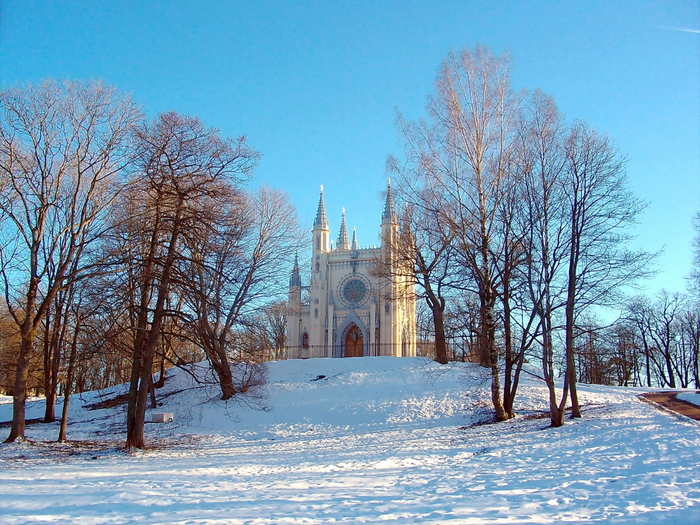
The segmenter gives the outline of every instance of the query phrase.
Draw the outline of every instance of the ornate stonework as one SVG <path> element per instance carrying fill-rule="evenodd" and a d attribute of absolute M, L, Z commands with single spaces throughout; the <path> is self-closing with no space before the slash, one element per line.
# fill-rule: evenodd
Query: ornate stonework
<path fill-rule="evenodd" d="M 338 287 L 338 296 L 344 305 L 351 308 L 358 308 L 365 304 L 369 298 L 370 294 L 371 285 L 368 279 L 361 275 L 353 273 L 344 278 Z"/>

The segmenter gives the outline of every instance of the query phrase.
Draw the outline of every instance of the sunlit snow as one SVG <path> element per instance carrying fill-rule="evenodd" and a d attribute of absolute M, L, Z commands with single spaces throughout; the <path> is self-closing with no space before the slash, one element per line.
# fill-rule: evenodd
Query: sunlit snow
<path fill-rule="evenodd" d="M 79 446 L 39 442 L 56 439 L 58 424 L 30 424 L 26 436 L 35 443 L 0 444 L 0 523 L 7 524 L 47 522 L 97 524 L 101 523 L 280 524 L 317 523 L 551 523 L 568 522 L 676 524 L 700 523 L 700 424 L 659 410 L 637 399 L 638 390 L 580 385 L 584 416 L 558 429 L 548 428 L 546 390 L 540 380 L 528 374 L 523 378 L 516 403 L 518 418 L 501 424 L 478 424 L 489 420 L 489 389 L 482 369 L 474 365 L 441 366 L 421 359 L 357 358 L 275 362 L 268 365 L 267 383 L 244 402 L 216 400 L 216 388 L 195 385 L 190 375 L 172 370 L 164 388 L 158 391 L 160 412 L 174 412 L 174 423 L 147 424 L 148 441 L 155 448 L 131 454 L 122 451 L 124 406 L 88 411 L 87 405 L 125 392 L 125 386 L 73 398 L 68 438 L 84 442 Z M 11 418 L 11 398 L 0 399 L 0 421 Z M 42 417 L 41 400 L 29 403 L 28 418 Z"/>

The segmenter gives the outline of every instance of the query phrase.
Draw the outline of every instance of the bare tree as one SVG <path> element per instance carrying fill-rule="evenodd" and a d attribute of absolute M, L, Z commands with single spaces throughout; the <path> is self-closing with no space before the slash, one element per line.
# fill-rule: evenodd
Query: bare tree
<path fill-rule="evenodd" d="M 519 118 L 521 98 L 510 90 L 508 57 L 495 57 L 488 49 L 478 48 L 449 54 L 442 65 L 435 84 L 435 94 L 428 102 L 431 125 L 423 122 L 405 127 L 404 135 L 416 161 L 415 168 L 423 179 L 422 186 L 434 188 L 434 197 L 440 199 L 433 206 L 454 237 L 453 244 L 464 282 L 472 283 L 480 301 L 478 345 L 481 363 L 491 370 L 491 395 L 497 421 L 509 418 L 503 407 L 500 384 L 499 353 L 496 343 L 496 305 L 500 283 L 496 265 L 504 246 L 497 234 L 497 217 L 498 205 L 508 185 L 504 184 L 513 153 L 516 124 Z"/>
<path fill-rule="evenodd" d="M 671 388 L 676 388 L 678 381 L 683 377 L 681 351 L 679 344 L 680 324 L 685 304 L 682 294 L 671 294 L 662 289 L 654 303 L 641 295 L 632 300 L 628 308 L 629 317 L 639 330 L 642 339 L 647 360 L 648 386 L 652 383 L 651 379 L 652 375 L 660 386 L 667 386 Z"/>
<path fill-rule="evenodd" d="M 228 188 L 250 172 L 257 162 L 258 153 L 247 145 L 245 136 L 234 141 L 221 138 L 217 129 L 205 127 L 199 119 L 179 115 L 175 113 L 165 113 L 137 129 L 139 178 L 132 185 L 128 198 L 138 205 L 131 209 L 136 215 L 133 222 L 139 226 L 142 243 L 137 249 L 140 259 L 134 290 L 137 296 L 136 301 L 132 367 L 127 412 L 127 447 L 143 448 L 145 413 L 149 391 L 152 387 L 152 370 L 155 354 L 161 337 L 164 320 L 170 313 L 167 308 L 177 264 L 187 255 L 184 248 L 186 237 L 201 229 L 201 225 L 207 221 L 206 211 L 214 209 L 214 204 L 230 194 Z"/>
<path fill-rule="evenodd" d="M 522 129 L 524 182 L 525 223 L 530 235 L 526 238 L 527 264 L 522 270 L 522 278 L 527 286 L 532 311 L 538 319 L 535 332 L 539 331 L 542 351 L 541 358 L 543 377 L 548 388 L 551 425 L 556 427 L 563 424 L 568 392 L 566 385 L 559 400 L 557 395 L 555 382 L 556 378 L 554 341 L 557 328 L 556 313 L 564 305 L 563 289 L 559 283 L 567 251 L 564 216 L 565 190 L 563 182 L 563 175 L 565 160 L 563 144 L 564 124 L 553 99 L 539 91 L 535 91 L 527 107 L 526 123 Z"/>
<path fill-rule="evenodd" d="M 5 89 L 0 94 L 0 262 L 5 299 L 12 317 L 19 328 L 21 339 L 14 384 L 13 422 L 8 441 L 23 437 L 25 429 L 25 409 L 28 363 L 40 325 L 58 292 L 80 278 L 88 271 L 80 262 L 83 255 L 104 231 L 106 213 L 121 187 L 121 174 L 131 159 L 128 142 L 130 132 L 140 113 L 130 99 L 118 94 L 115 89 L 97 83 L 63 82 L 46 82 L 38 86 Z"/>
<path fill-rule="evenodd" d="M 641 357 L 640 346 L 633 326 L 626 319 L 613 325 L 609 331 L 608 336 L 612 350 L 612 365 L 617 384 L 619 386 L 642 386 L 641 365 Z"/>
<path fill-rule="evenodd" d="M 84 308 L 84 298 L 88 293 L 85 285 L 90 281 L 83 281 L 79 283 L 74 283 L 69 287 L 68 292 L 70 299 L 65 305 L 65 314 L 63 320 L 63 332 L 61 344 L 65 344 L 69 347 L 67 368 L 66 366 L 63 394 L 63 405 L 57 442 L 66 442 L 68 419 L 71 397 L 74 387 L 75 372 L 81 352 L 81 344 L 80 340 L 85 322 L 93 313 L 92 309 L 99 307 L 99 300 L 93 301 L 91 308 Z"/>
<path fill-rule="evenodd" d="M 44 393 L 46 397 L 44 422 L 53 422 L 55 418 L 55 405 L 59 380 L 58 376 L 62 358 L 62 352 L 69 327 L 69 319 L 70 315 L 66 303 L 73 302 L 70 291 L 73 287 L 69 287 L 59 291 L 53 301 L 53 309 L 49 308 L 44 318 L 43 343 L 43 351 Z"/>
<path fill-rule="evenodd" d="M 700 305 L 697 303 L 693 303 L 686 309 L 681 318 L 681 325 L 680 344 L 683 349 L 686 360 L 685 372 L 692 377 L 696 388 L 700 388 Z M 685 383 L 690 384 L 689 380 Z"/>
<path fill-rule="evenodd" d="M 219 378 L 223 399 L 229 399 L 237 392 L 231 373 L 230 360 L 233 355 L 236 361 L 246 360 L 243 354 L 235 355 L 234 329 L 256 310 L 264 307 L 266 302 L 284 293 L 283 278 L 294 253 L 298 250 L 303 236 L 296 220 L 296 213 L 286 194 L 280 191 L 263 187 L 250 196 L 239 195 L 237 199 L 230 198 L 230 210 L 222 202 L 219 208 L 225 214 L 217 225 L 188 238 L 186 243 L 192 258 L 182 269 L 181 284 L 191 317 L 188 322 L 194 329 L 197 343 L 201 345 Z"/>
<path fill-rule="evenodd" d="M 21 343 L 19 329 L 2 301 L 0 304 L 0 393 L 7 395 L 12 395 L 18 352 Z M 28 389 L 35 385 L 27 385 Z"/>
<path fill-rule="evenodd" d="M 696 300 L 700 300 L 700 212 L 694 218 L 693 225 L 696 232 L 696 236 L 693 240 L 692 244 L 694 252 L 691 273 L 688 279 L 688 287 L 690 291 L 694 296 Z"/>
<path fill-rule="evenodd" d="M 388 160 L 393 172 L 399 176 L 400 183 L 399 194 L 405 205 L 404 215 L 400 225 L 399 236 L 388 236 L 382 240 L 383 244 L 389 247 L 394 257 L 389 260 L 377 258 L 373 272 L 381 278 L 388 280 L 392 279 L 412 284 L 418 298 L 423 299 L 431 312 L 432 322 L 432 336 L 434 340 L 434 357 L 437 362 L 444 364 L 448 362 L 448 354 L 445 331 L 445 313 L 448 292 L 459 288 L 461 280 L 454 266 L 454 237 L 449 224 L 444 221 L 435 206 L 438 201 L 435 197 L 435 188 L 424 185 L 426 181 L 422 176 L 420 160 L 413 156 L 417 153 L 408 146 L 407 151 L 407 167 L 400 167 L 394 157 Z M 408 137 L 412 133 L 411 127 L 400 121 L 404 132 Z"/>
<path fill-rule="evenodd" d="M 581 417 L 576 385 L 575 348 L 574 335 L 577 318 L 591 306 L 614 305 L 621 298 L 622 285 L 632 285 L 635 280 L 652 274 L 651 264 L 656 254 L 626 249 L 633 237 L 629 232 L 645 205 L 629 191 L 623 159 L 607 137 L 598 133 L 586 124 L 578 121 L 571 129 L 564 144 L 566 162 L 565 166 L 564 191 L 566 198 L 566 233 L 569 252 L 567 258 L 565 322 L 566 379 L 571 396 L 573 417 Z"/>
<path fill-rule="evenodd" d="M 285 353 L 287 334 L 286 330 L 287 326 L 288 310 L 288 306 L 286 300 L 277 300 L 267 305 L 261 310 L 262 320 L 262 325 L 265 333 L 266 343 L 265 347 L 270 351 L 266 356 L 266 360 L 280 360 L 286 357 Z"/>

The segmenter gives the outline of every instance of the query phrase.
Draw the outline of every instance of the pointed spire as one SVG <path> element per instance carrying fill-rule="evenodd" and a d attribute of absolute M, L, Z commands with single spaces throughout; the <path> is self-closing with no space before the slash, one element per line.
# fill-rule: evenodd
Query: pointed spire
<path fill-rule="evenodd" d="M 342 208 L 342 214 L 341 225 L 336 248 L 338 250 L 349 250 L 350 248 L 346 223 L 345 212 L 345 208 Z"/>
<path fill-rule="evenodd" d="M 394 208 L 393 196 L 391 188 L 391 180 L 389 177 L 388 181 L 386 202 L 385 203 L 385 208 L 382 217 L 382 224 L 391 223 L 397 223 L 397 217 Z"/>
<path fill-rule="evenodd" d="M 292 274 L 290 278 L 290 287 L 301 287 L 301 282 L 299 270 L 298 255 L 299 254 L 295 254 L 295 261 Z"/>
<path fill-rule="evenodd" d="M 318 229 L 329 230 L 329 224 L 326 215 L 324 200 L 323 195 L 323 184 L 320 187 L 320 197 L 317 212 L 316 218 L 314 224 L 314 229 Z"/>
<path fill-rule="evenodd" d="M 352 245 L 351 249 L 354 251 L 357 251 L 358 249 L 357 241 L 356 236 L 356 227 L 353 227 Z"/>

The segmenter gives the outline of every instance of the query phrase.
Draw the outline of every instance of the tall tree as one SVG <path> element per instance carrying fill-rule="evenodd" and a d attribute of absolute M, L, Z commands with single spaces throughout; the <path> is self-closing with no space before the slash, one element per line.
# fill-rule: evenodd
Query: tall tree
<path fill-rule="evenodd" d="M 404 134 L 416 160 L 415 166 L 423 180 L 422 186 L 434 188 L 434 196 L 440 200 L 433 206 L 453 234 L 456 259 L 461 266 L 463 281 L 472 283 L 480 302 L 478 344 L 481 363 L 491 371 L 491 395 L 497 421 L 510 417 L 503 407 L 500 384 L 499 351 L 496 342 L 496 307 L 500 285 L 498 272 L 495 268 L 504 246 L 498 235 L 498 208 L 505 191 L 510 187 L 506 182 L 514 150 L 516 125 L 520 116 L 521 97 L 513 93 L 510 87 L 510 66 L 507 56 L 495 56 L 487 49 L 480 47 L 473 51 L 467 50 L 449 54 L 440 69 L 435 85 L 435 93 L 429 100 L 428 107 L 431 123 L 421 122 L 406 128 L 411 132 Z"/>
<path fill-rule="evenodd" d="M 565 221 L 568 249 L 566 283 L 565 331 L 566 379 L 571 397 L 573 417 L 581 417 L 576 386 L 575 347 L 575 330 L 577 319 L 588 307 L 614 305 L 620 298 L 623 285 L 631 285 L 636 279 L 653 274 L 650 266 L 656 254 L 627 249 L 632 238 L 630 230 L 645 205 L 633 195 L 628 186 L 624 160 L 608 138 L 581 121 L 573 125 L 564 143 L 565 159 L 564 193 L 566 197 Z"/>
<path fill-rule="evenodd" d="M 13 393 L 13 422 L 8 441 L 23 437 L 25 429 L 25 406 L 29 356 L 42 321 L 59 291 L 82 277 L 87 271 L 80 259 L 91 245 L 100 240 L 106 224 L 105 217 L 113 201 L 121 189 L 124 169 L 130 161 L 129 136 L 141 113 L 130 99 L 121 95 L 113 88 L 97 83 L 47 81 L 40 85 L 5 89 L 0 92 L 0 253 L 1 277 L 6 303 L 21 335 Z"/>
<path fill-rule="evenodd" d="M 219 379 L 223 399 L 230 399 L 236 392 L 230 365 L 235 343 L 234 330 L 245 317 L 286 291 L 281 285 L 293 255 L 299 248 L 303 236 L 296 220 L 296 213 L 286 194 L 263 186 L 251 195 L 239 195 L 219 204 L 219 220 L 188 236 L 185 244 L 191 256 L 181 268 L 181 289 L 187 304 L 188 324 L 194 331 L 196 343 L 202 346 Z"/>
<path fill-rule="evenodd" d="M 563 146 L 564 122 L 552 98 L 536 90 L 527 106 L 526 123 L 521 129 L 524 177 L 525 229 L 530 233 L 526 239 L 527 251 L 527 265 L 522 269 L 524 281 L 527 285 L 532 313 L 536 315 L 542 351 L 541 358 L 543 376 L 549 392 L 550 419 L 552 426 L 561 426 L 564 421 L 564 411 L 568 396 L 568 387 L 564 389 L 560 400 L 557 395 L 554 341 L 557 327 L 556 313 L 563 305 L 563 289 L 559 283 L 568 246 L 565 233 L 564 212 L 565 196 L 564 192 L 563 175 L 565 159 Z"/>
<path fill-rule="evenodd" d="M 142 244 L 136 247 L 139 257 L 139 266 L 135 285 L 135 325 L 133 341 L 133 356 L 127 412 L 127 448 L 144 448 L 144 423 L 149 390 L 152 386 L 152 367 L 164 320 L 169 314 L 167 306 L 172 290 L 174 273 L 180 261 L 186 256 L 185 239 L 200 230 L 201 224 L 207 221 L 206 212 L 230 195 L 229 188 L 252 171 L 260 154 L 248 146 L 244 136 L 235 141 L 222 138 L 216 129 L 208 128 L 198 119 L 171 112 L 160 115 L 153 120 L 139 127 L 136 132 L 138 177 L 130 189 L 128 197 L 135 206 L 125 202 L 125 208 L 135 214 L 130 223 L 138 226 Z"/>

